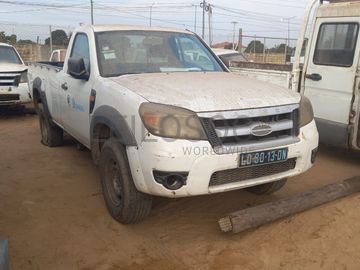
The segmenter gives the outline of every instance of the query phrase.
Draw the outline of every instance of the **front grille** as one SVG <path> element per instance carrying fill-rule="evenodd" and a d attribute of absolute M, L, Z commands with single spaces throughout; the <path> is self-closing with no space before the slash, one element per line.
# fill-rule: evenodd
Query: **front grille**
<path fill-rule="evenodd" d="M 19 94 L 0 94 L 0 101 L 18 101 L 20 98 Z"/>
<path fill-rule="evenodd" d="M 289 141 L 296 138 L 299 133 L 299 105 L 287 105 L 287 106 L 264 108 L 249 110 L 244 110 L 214 113 L 200 113 L 199 116 L 208 137 L 209 141 L 214 148 L 238 146 L 246 146 L 253 147 L 253 149 L 267 148 L 274 146 L 270 143 L 282 140 L 282 142 Z M 255 129 L 262 126 L 270 127 L 271 131 L 262 135 L 253 133 Z"/>
<path fill-rule="evenodd" d="M 259 166 L 240 168 L 215 172 L 211 177 L 209 186 L 216 186 L 228 184 L 262 177 L 267 176 L 273 175 L 291 170 L 296 167 L 296 158 L 285 161 L 285 162 L 269 164 Z"/>
<path fill-rule="evenodd" d="M 0 86 L 18 86 L 18 85 L 20 81 L 21 74 L 19 73 L 0 73 Z"/>

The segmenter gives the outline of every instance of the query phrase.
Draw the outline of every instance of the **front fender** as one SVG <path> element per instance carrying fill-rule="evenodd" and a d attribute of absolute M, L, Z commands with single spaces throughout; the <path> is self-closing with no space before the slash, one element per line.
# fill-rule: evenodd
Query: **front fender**
<path fill-rule="evenodd" d="M 104 105 L 96 109 L 92 117 L 90 128 L 91 133 L 90 136 L 91 145 L 93 144 L 94 138 L 94 132 L 97 125 L 102 124 L 108 126 L 112 132 L 113 132 L 120 143 L 126 146 L 137 146 L 136 138 L 130 128 L 123 115 L 120 114 L 117 110 L 112 107 Z"/>

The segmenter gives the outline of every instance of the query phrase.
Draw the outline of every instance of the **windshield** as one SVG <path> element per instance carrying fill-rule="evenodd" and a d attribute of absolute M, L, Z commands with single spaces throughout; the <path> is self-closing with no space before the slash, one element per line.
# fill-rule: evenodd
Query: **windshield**
<path fill-rule="evenodd" d="M 7 63 L 18 64 L 22 64 L 22 63 L 14 48 L 6 46 L 0 46 L 0 63 Z"/>
<path fill-rule="evenodd" d="M 208 50 L 195 35 L 181 33 L 148 31 L 114 31 L 112 32 L 101 32 L 96 35 L 100 74 L 105 77 L 117 76 L 127 74 L 174 72 L 215 72 L 224 71 L 221 66 Z"/>

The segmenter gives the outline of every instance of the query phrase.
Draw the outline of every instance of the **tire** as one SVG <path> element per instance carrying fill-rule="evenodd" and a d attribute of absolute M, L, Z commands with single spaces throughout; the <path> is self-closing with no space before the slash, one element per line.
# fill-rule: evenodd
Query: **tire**
<path fill-rule="evenodd" d="M 36 108 L 29 108 L 25 107 L 24 109 L 24 113 L 26 114 L 35 115 L 37 113 L 35 109 Z"/>
<path fill-rule="evenodd" d="M 107 208 L 113 218 L 123 224 L 131 224 L 139 222 L 148 216 L 151 210 L 152 202 L 152 196 L 139 192 L 135 187 L 131 173 L 127 157 L 125 147 L 118 143 L 115 138 L 109 138 L 104 144 L 101 150 L 99 165 L 102 186 L 104 198 Z"/>
<path fill-rule="evenodd" d="M 41 143 L 47 146 L 51 147 L 55 147 L 63 145 L 63 130 L 59 127 L 54 124 L 49 118 L 45 112 L 42 103 L 38 103 L 36 106 L 37 112 L 39 117 L 39 121 L 41 134 Z"/>
<path fill-rule="evenodd" d="M 260 185 L 247 188 L 246 190 L 257 195 L 268 195 L 276 192 L 280 190 L 286 184 L 287 180 L 288 179 L 283 179 L 281 180 L 280 180 L 273 182 Z"/>

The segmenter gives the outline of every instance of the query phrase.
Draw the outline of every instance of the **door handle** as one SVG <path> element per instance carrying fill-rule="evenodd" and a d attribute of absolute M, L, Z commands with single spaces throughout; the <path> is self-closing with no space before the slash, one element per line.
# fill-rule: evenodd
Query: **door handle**
<path fill-rule="evenodd" d="M 319 81 L 322 80 L 322 76 L 320 74 L 314 73 L 312 74 L 307 74 L 306 73 L 305 78 L 315 81 Z"/>
<path fill-rule="evenodd" d="M 61 83 L 61 88 L 65 91 L 69 90 L 68 89 L 68 86 L 66 82 L 62 84 Z"/>

